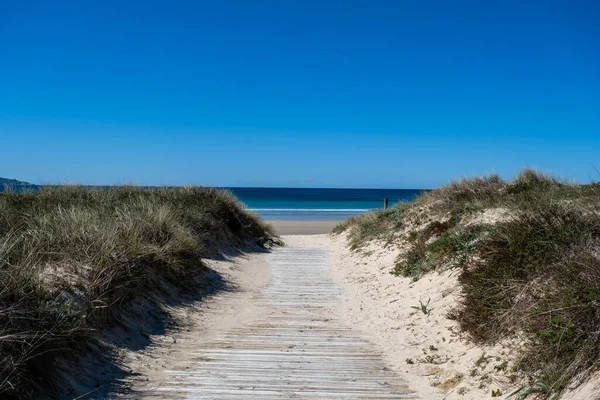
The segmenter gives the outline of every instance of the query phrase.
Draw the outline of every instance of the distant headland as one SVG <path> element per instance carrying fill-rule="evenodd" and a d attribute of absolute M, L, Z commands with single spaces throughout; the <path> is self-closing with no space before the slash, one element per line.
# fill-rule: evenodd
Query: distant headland
<path fill-rule="evenodd" d="M 33 185 L 32 183 L 21 181 L 15 179 L 11 179 L 5 178 L 0 177 L 0 185 Z"/>

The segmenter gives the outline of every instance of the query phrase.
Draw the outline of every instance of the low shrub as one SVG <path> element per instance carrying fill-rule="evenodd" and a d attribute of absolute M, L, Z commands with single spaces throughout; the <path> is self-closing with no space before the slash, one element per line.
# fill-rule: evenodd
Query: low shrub
<path fill-rule="evenodd" d="M 391 273 L 395 275 L 416 278 L 425 273 L 442 268 L 461 268 L 467 264 L 480 247 L 482 238 L 492 230 L 485 226 L 475 226 L 454 230 L 448 229 L 448 225 L 442 224 L 446 229 L 441 231 L 438 224 L 432 224 L 436 227 L 432 230 L 425 228 L 418 237 L 413 240 L 411 247 L 405 255 L 401 255 Z M 432 232 L 444 232 L 430 243 L 426 243 Z"/>
<path fill-rule="evenodd" d="M 477 340 L 492 341 L 519 331 L 530 333 L 531 343 L 521 362 L 521 368 L 531 371 L 541 371 L 541 379 L 550 384 L 551 391 L 560 392 L 574 377 L 587 377 L 600 357 L 600 305 L 597 300 L 600 293 L 600 216 L 563 204 L 548 204 L 537 209 L 524 212 L 516 219 L 498 226 L 495 234 L 484 240 L 481 251 L 482 260 L 476 267 L 464 269 L 460 277 L 465 296 L 463 306 L 458 316 L 461 326 Z"/>

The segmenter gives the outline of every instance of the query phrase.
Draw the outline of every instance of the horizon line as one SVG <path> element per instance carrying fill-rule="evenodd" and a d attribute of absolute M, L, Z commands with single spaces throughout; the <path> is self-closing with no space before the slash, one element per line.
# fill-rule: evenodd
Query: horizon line
<path fill-rule="evenodd" d="M 431 188 L 419 188 L 369 187 L 325 187 L 289 186 L 232 186 L 210 185 L 193 184 L 173 185 L 162 184 L 156 185 L 145 185 L 132 183 L 110 184 L 92 184 L 70 183 L 55 183 L 47 184 L 25 183 L 4 183 L 5 186 L 37 186 L 41 187 L 66 186 L 104 187 L 133 186 L 151 188 L 175 188 L 191 186 L 194 187 L 200 187 L 224 189 L 307 189 L 344 190 L 409 190 L 418 191 L 423 190 L 427 191 L 434 190 Z"/>

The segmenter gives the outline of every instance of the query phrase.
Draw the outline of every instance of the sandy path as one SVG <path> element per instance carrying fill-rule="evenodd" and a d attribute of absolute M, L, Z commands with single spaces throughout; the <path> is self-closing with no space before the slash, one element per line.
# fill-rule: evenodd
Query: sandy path
<path fill-rule="evenodd" d="M 187 310 L 189 323 L 187 329 L 174 335 L 143 354 L 130 368 L 140 374 L 131 384 L 132 392 L 121 398 L 206 399 L 264 399 L 314 398 L 325 399 L 398 399 L 418 397 L 408 388 L 406 381 L 386 367 L 377 348 L 364 338 L 360 331 L 347 324 L 339 312 L 342 288 L 332 282 L 330 275 L 330 258 L 326 240 L 314 246 L 304 246 L 303 236 L 283 238 L 289 243 L 287 247 L 276 249 L 270 254 L 243 260 L 233 266 L 215 265 L 216 269 L 229 269 L 229 278 L 237 283 L 239 290 L 218 294 L 198 310 Z"/>

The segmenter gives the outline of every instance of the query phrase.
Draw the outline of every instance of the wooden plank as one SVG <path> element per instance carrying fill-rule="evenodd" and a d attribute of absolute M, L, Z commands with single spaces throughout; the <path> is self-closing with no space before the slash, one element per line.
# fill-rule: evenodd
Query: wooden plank
<path fill-rule="evenodd" d="M 186 399 L 287 399 L 292 398 L 327 399 L 413 399 L 418 397 L 402 379 L 384 366 L 380 354 L 350 326 L 337 319 L 333 310 L 338 304 L 342 289 L 329 279 L 329 255 L 326 249 L 281 248 L 273 251 L 268 257 L 272 270 L 273 278 L 270 286 L 262 290 L 258 305 L 265 310 L 258 320 L 246 326 L 231 329 L 191 352 L 177 367 L 165 371 L 168 378 L 157 386 L 146 388 L 144 393 L 137 393 L 143 398 Z"/>

